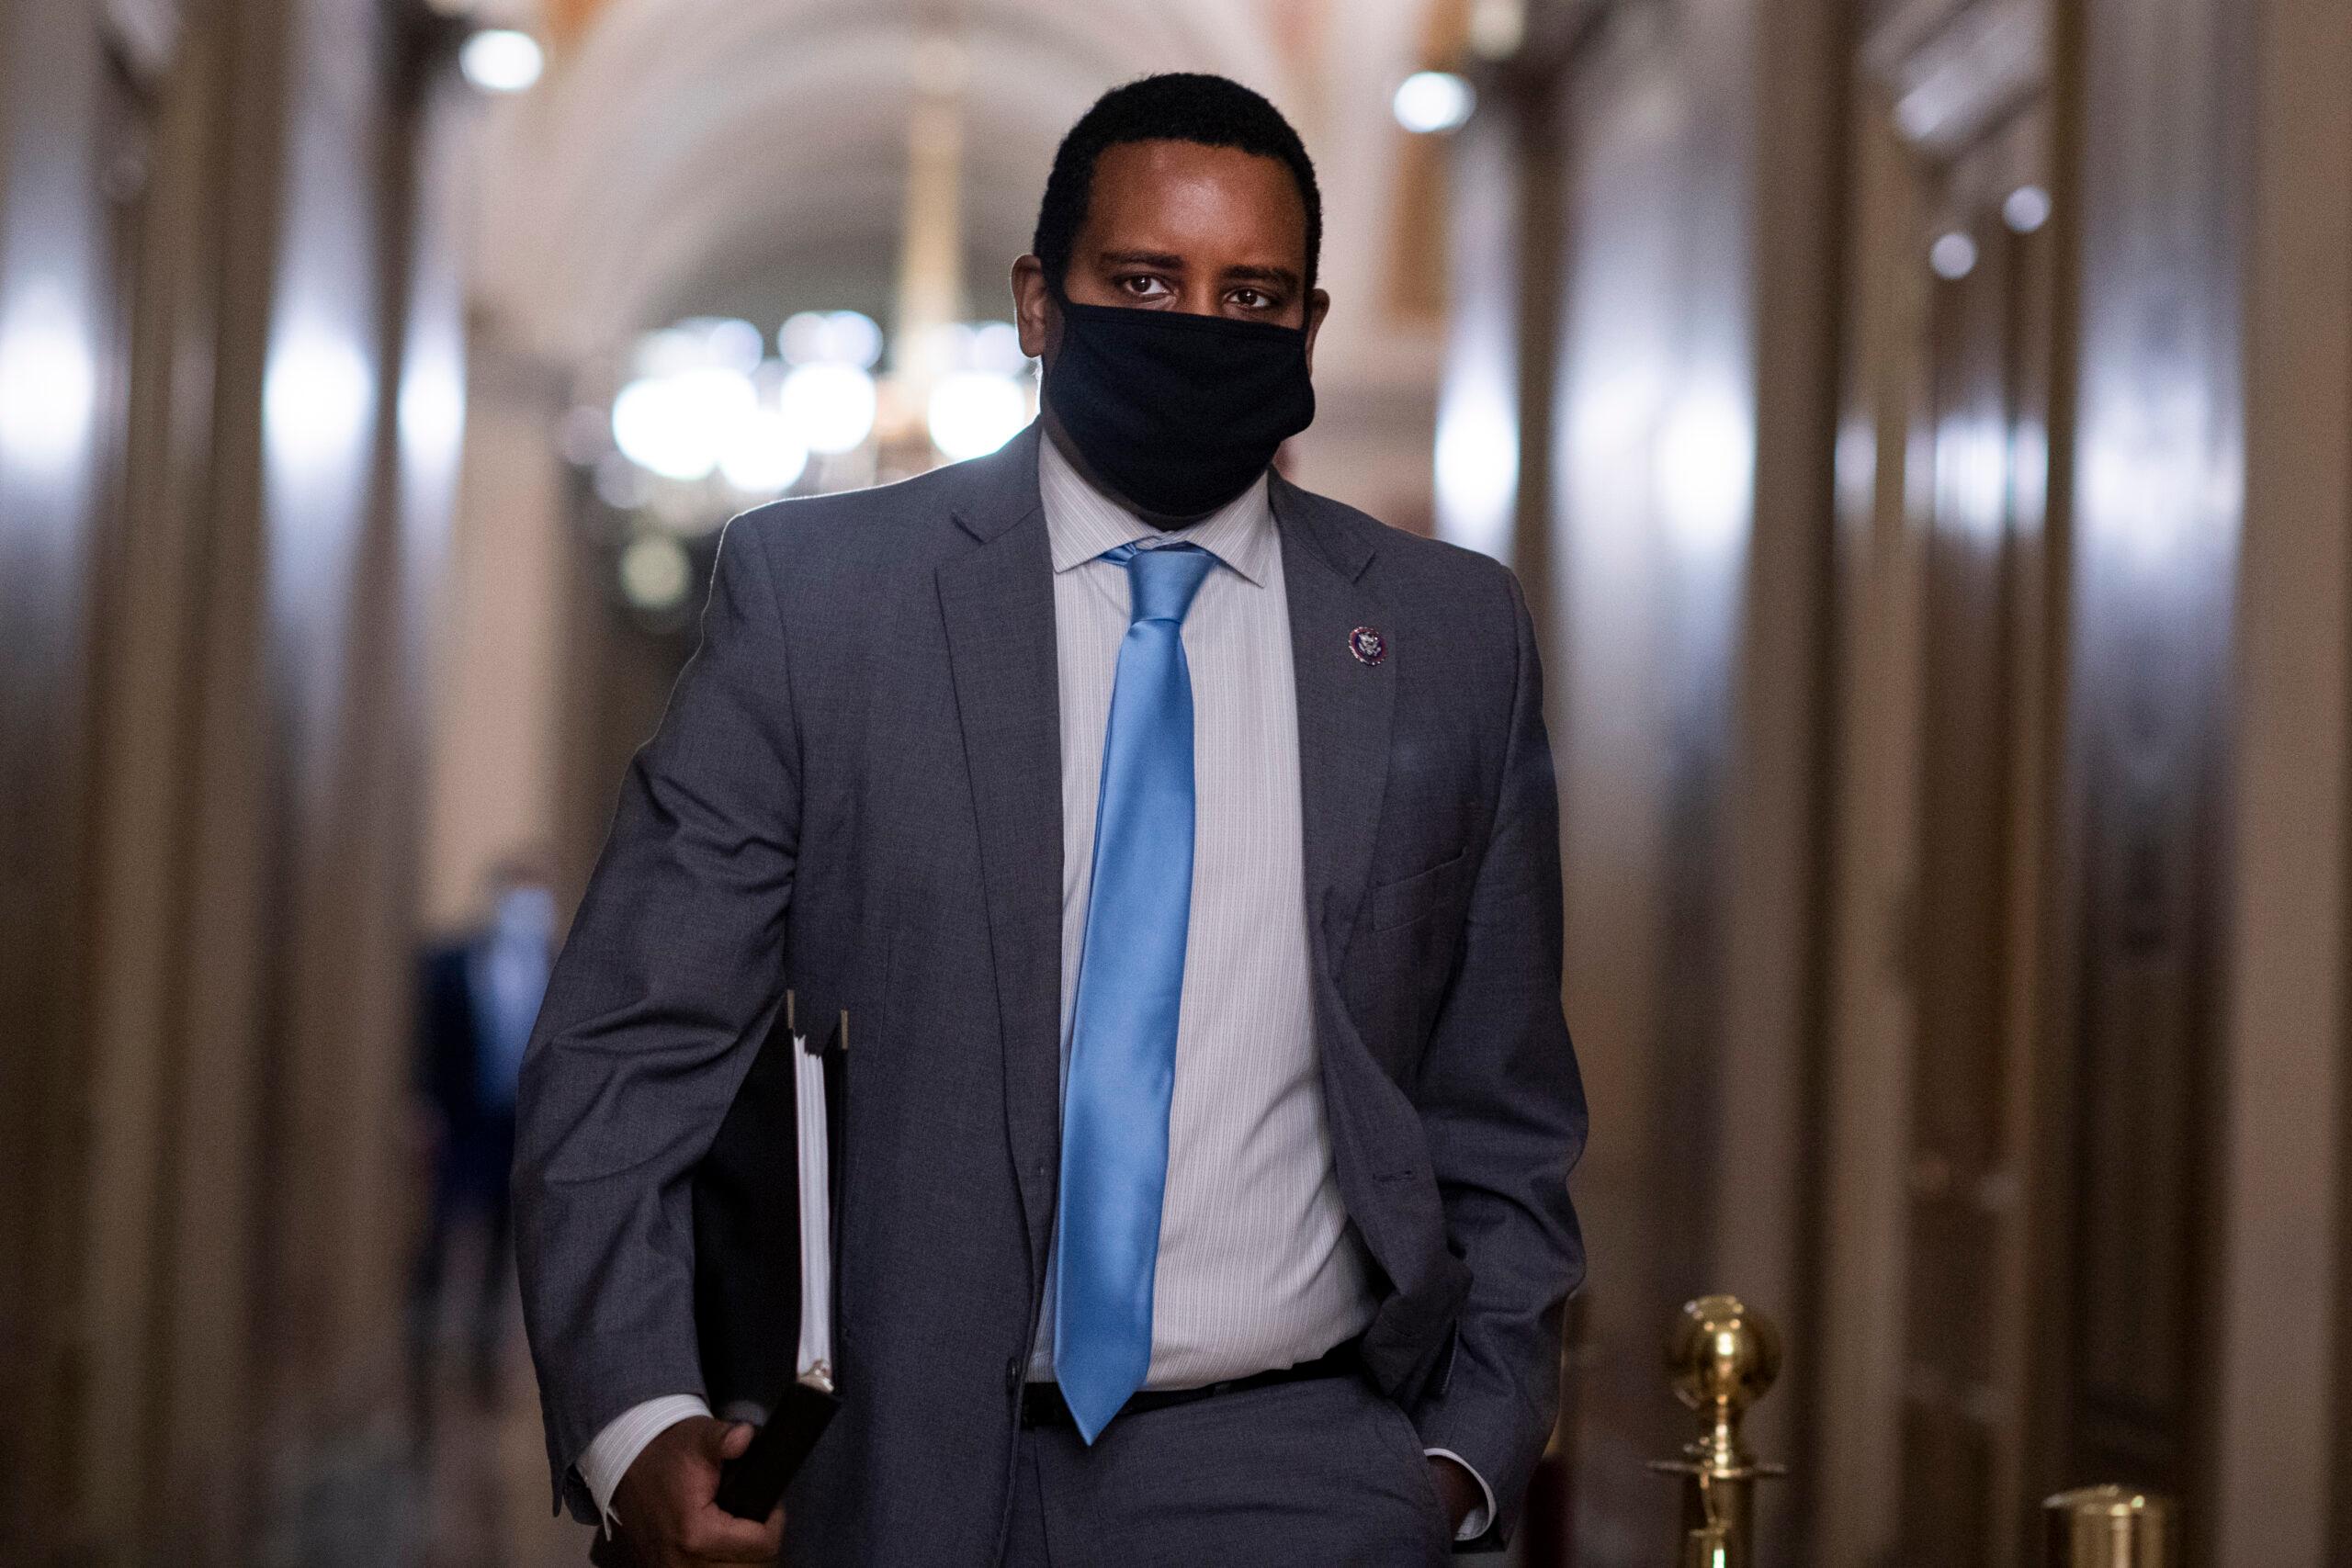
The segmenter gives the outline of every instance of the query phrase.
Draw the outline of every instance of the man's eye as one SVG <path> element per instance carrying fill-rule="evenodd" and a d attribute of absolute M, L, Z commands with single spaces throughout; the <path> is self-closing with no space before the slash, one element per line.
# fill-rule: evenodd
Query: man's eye
<path fill-rule="evenodd" d="M 1251 288 L 1241 288 L 1234 291 L 1230 298 L 1234 303 L 1246 310 L 1256 310 L 1270 308 L 1274 304 L 1272 299 L 1261 291 Z"/>
<path fill-rule="evenodd" d="M 1136 298 L 1152 298 L 1167 290 L 1164 280 L 1150 275 L 1131 275 L 1118 280 L 1118 287 Z"/>

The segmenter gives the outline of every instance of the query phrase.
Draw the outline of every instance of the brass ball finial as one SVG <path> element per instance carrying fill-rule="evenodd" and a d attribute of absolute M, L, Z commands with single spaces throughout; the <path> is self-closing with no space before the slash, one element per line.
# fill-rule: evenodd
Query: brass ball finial
<path fill-rule="evenodd" d="M 1767 1317 L 1729 1294 L 1703 1296 L 1684 1305 L 1668 1346 L 1668 1367 L 1678 1399 L 1700 1415 L 1701 1435 L 1686 1447 L 1684 1459 L 1668 1467 L 1717 1480 L 1732 1480 L 1780 1473 L 1780 1466 L 1761 1463 L 1743 1441 L 1740 1427 L 1745 1413 L 1771 1388 L 1781 1367 L 1781 1341 L 1776 1328 Z"/>
<path fill-rule="evenodd" d="M 1695 1299 L 1683 1306 L 1668 1346 L 1667 1361 L 1677 1396 L 1690 1408 L 1736 1419 L 1771 1389 L 1780 1371 L 1781 1349 L 1779 1333 L 1770 1319 L 1730 1294 L 1714 1294 Z"/>
<path fill-rule="evenodd" d="M 1685 1568 L 1751 1568 L 1753 1562 L 1753 1491 L 1756 1481 L 1784 1473 L 1782 1466 L 1760 1461 L 1745 1444 L 1740 1428 L 1747 1411 L 1770 1389 L 1781 1369 L 1781 1337 L 1770 1320 L 1730 1294 L 1712 1294 L 1686 1303 L 1668 1341 L 1667 1366 L 1677 1398 L 1699 1415 L 1699 1433 L 1676 1460 L 1653 1461 L 1652 1469 L 1684 1477 L 1680 1546 L 1676 1561 Z"/>

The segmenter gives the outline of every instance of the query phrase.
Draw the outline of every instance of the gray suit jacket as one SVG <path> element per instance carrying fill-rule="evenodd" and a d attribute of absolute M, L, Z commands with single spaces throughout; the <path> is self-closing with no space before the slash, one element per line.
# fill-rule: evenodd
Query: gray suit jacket
<path fill-rule="evenodd" d="M 625 782 L 613 830 L 557 967 L 523 1073 L 514 1196 L 523 1291 L 558 1489 L 586 1504 L 571 1465 L 607 1421 L 644 1398 L 699 1390 L 689 1189 L 790 978 L 810 1017 L 853 1014 L 840 1213 L 838 1371 L 846 1404 L 788 1495 L 788 1562 L 974 1565 L 996 1561 L 1058 1172 L 1059 721 L 1051 577 L 1034 427 L 998 454 L 885 489 L 782 502 L 745 513 L 724 536 L 699 649 Z M 1512 1519 L 1555 1411 L 1562 1303 L 1584 1268 L 1566 1179 L 1585 1138 L 1585 1106 L 1562 1011 L 1557 806 L 1531 623 L 1513 577 L 1487 558 L 1401 533 L 1276 479 L 1272 488 L 1293 621 L 1317 1039 L 1341 1195 L 1375 1265 L 1382 1300 L 1363 1343 L 1365 1364 L 1425 1438 L 1470 1460 Z M 1350 652 L 1357 626 L 1386 638 L 1378 664 Z"/>

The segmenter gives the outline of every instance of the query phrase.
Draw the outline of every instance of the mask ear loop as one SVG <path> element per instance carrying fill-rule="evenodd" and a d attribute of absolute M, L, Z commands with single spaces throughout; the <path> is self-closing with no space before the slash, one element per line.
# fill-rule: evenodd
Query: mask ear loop
<path fill-rule="evenodd" d="M 1053 339 L 1057 330 L 1066 333 L 1070 301 L 1065 289 L 1069 262 L 1066 256 L 1063 262 L 1062 276 L 1057 277 L 1048 272 L 1046 276 L 1048 297 L 1056 308 L 1056 320 L 1048 324 L 1048 340 Z M 1038 373 L 1040 395 L 1040 414 L 1044 412 L 1042 400 L 1043 386 L 1048 375 L 1044 355 L 1038 356 Z"/>

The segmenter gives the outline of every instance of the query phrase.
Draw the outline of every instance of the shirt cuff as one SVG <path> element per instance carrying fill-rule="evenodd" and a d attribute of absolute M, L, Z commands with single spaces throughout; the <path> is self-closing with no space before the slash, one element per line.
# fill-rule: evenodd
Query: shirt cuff
<path fill-rule="evenodd" d="M 1425 1449 L 1426 1457 L 1444 1459 L 1458 1466 L 1477 1483 L 1484 1500 L 1467 1515 L 1455 1533 L 1454 1540 L 1458 1542 L 1470 1541 L 1485 1534 L 1494 1521 L 1495 1499 L 1490 1486 L 1477 1470 L 1457 1453 L 1443 1448 Z"/>
<path fill-rule="evenodd" d="M 605 1531 L 608 1537 L 617 1518 L 611 1506 L 613 1497 L 628 1469 L 655 1437 L 680 1421 L 711 1415 L 705 1399 L 693 1395 L 669 1395 L 639 1403 L 614 1419 L 595 1437 L 576 1465 L 603 1518 Z"/>

